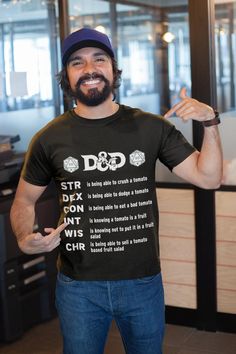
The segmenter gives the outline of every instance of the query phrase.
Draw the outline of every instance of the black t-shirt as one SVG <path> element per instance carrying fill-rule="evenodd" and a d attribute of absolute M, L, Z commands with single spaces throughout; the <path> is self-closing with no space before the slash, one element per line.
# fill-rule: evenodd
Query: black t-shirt
<path fill-rule="evenodd" d="M 60 195 L 61 216 L 59 223 L 65 221 L 68 225 L 62 233 L 58 264 L 59 270 L 70 277 L 82 280 L 112 280 L 136 278 L 155 274 L 160 271 L 158 232 L 158 211 L 156 199 L 155 172 L 155 166 L 157 158 L 171 170 L 196 150 L 190 145 L 179 131 L 166 120 L 161 117 L 122 105 L 116 113 L 106 118 L 96 119 L 88 119 L 77 116 L 72 110 L 56 118 L 34 136 L 29 148 L 22 173 L 22 177 L 28 182 L 35 185 L 43 186 L 48 184 L 52 177 L 55 181 Z"/>

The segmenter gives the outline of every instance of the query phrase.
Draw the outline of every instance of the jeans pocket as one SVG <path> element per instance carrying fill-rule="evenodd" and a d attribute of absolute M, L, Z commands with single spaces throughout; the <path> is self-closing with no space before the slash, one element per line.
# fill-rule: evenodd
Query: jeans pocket
<path fill-rule="evenodd" d="M 71 278 L 60 272 L 58 272 L 57 279 L 60 282 L 66 284 L 71 284 L 75 282 L 75 280 Z"/>
<path fill-rule="evenodd" d="M 139 278 L 136 279 L 137 283 L 143 284 L 148 283 L 150 283 L 160 277 L 161 277 L 161 273 L 157 273 L 159 274 L 155 274 L 150 276 Z"/>

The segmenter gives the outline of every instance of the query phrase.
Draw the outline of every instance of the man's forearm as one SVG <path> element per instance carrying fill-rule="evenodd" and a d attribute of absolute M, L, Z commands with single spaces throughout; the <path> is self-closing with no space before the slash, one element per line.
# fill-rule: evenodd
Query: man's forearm
<path fill-rule="evenodd" d="M 13 231 L 16 236 L 18 241 L 19 241 L 25 237 L 33 232 L 33 227 L 35 219 L 35 213 L 34 206 L 24 204 L 15 200 L 11 209 L 10 216 L 11 224 Z"/>
<path fill-rule="evenodd" d="M 212 188 L 216 188 L 220 186 L 222 178 L 223 168 L 223 160 L 222 147 L 220 139 L 219 131 L 217 126 L 212 126 L 204 128 L 204 136 L 200 154 L 198 158 L 198 170 L 202 175 L 207 187 Z"/>

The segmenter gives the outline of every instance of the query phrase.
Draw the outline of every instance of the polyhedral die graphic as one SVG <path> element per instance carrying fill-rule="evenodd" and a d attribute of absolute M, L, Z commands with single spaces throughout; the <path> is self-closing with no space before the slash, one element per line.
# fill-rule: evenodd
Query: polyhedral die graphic
<path fill-rule="evenodd" d="M 134 152 L 129 155 L 130 164 L 138 167 L 139 166 L 145 162 L 145 154 L 142 152 L 138 150 L 135 150 Z"/>
<path fill-rule="evenodd" d="M 70 157 L 66 158 L 63 162 L 64 170 L 65 170 L 71 173 L 76 171 L 77 169 L 78 171 L 79 165 L 78 160 L 72 157 Z"/>

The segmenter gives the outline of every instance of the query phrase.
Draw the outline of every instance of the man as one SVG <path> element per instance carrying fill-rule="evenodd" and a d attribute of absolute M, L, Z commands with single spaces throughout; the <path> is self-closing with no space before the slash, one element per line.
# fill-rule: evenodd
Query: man
<path fill-rule="evenodd" d="M 120 72 L 117 68 L 112 47 L 107 36 L 92 29 L 82 29 L 71 34 L 65 39 L 62 52 L 63 71 L 58 75 L 63 92 L 76 100 L 76 107 L 53 120 L 34 137 L 30 145 L 11 212 L 12 226 L 22 251 L 30 254 L 50 251 L 59 246 L 58 274 L 56 294 L 56 303 L 64 340 L 64 354 L 102 354 L 111 320 L 115 319 L 122 337 L 127 354 L 161 354 L 164 329 L 164 302 L 159 260 L 158 223 L 155 187 L 155 163 L 158 158 L 176 174 L 191 183 L 204 188 L 217 188 L 220 184 L 222 172 L 222 151 L 217 126 L 219 119 L 211 107 L 186 96 L 185 91 L 181 91 L 181 100 L 166 114 L 167 118 L 174 113 L 183 120 L 195 119 L 204 124 L 204 139 L 201 152 L 196 151 L 175 128 L 164 118 L 119 104 L 114 101 L 115 89 L 119 84 Z M 46 236 L 32 232 L 35 203 L 52 178 L 55 180 L 60 196 L 61 216 L 58 229 L 45 228 Z"/>

